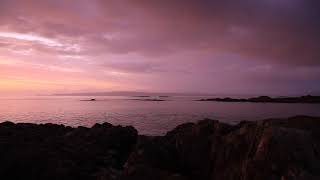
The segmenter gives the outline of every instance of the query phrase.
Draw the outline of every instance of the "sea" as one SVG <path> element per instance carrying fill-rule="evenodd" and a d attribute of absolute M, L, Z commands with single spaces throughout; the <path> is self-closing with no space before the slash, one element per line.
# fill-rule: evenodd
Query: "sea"
<path fill-rule="evenodd" d="M 274 103 L 227 102 L 197 101 L 204 98 L 212 98 L 212 96 L 208 97 L 201 96 L 185 96 L 161 97 L 162 101 L 145 101 L 149 99 L 160 98 L 158 97 L 139 97 L 117 96 L 101 96 L 97 97 L 75 96 L 25 96 L 23 97 L 0 97 L 0 122 L 9 121 L 17 123 L 35 123 L 39 124 L 48 123 L 62 124 L 74 127 L 81 126 L 90 127 L 97 123 L 102 123 L 107 122 L 114 125 L 133 126 L 138 130 L 139 134 L 152 135 L 163 135 L 168 131 L 183 123 L 190 122 L 196 122 L 206 118 L 218 120 L 231 124 L 235 124 L 243 120 L 251 121 L 272 118 L 285 118 L 298 115 L 320 116 L 320 104 L 296 104 Z M 86 101 L 94 98 L 96 101 Z"/>

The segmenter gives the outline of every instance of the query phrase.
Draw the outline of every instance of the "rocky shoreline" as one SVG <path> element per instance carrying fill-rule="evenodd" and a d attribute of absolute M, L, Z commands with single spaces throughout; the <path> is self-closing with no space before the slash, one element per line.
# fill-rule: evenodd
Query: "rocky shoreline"
<path fill-rule="evenodd" d="M 215 98 L 205 99 L 201 99 L 198 101 L 209 101 L 228 102 L 243 102 L 262 103 L 312 103 L 320 103 L 320 96 L 316 96 L 306 95 L 307 96 L 293 97 L 280 97 L 274 98 L 267 96 L 262 96 L 245 99 L 229 98 L 231 97 L 221 98 Z"/>
<path fill-rule="evenodd" d="M 180 125 L 163 136 L 142 136 L 132 127 L 113 126 L 107 123 L 95 125 L 91 128 L 81 127 L 73 128 L 61 125 L 49 124 L 38 125 L 23 123 L 16 124 L 9 122 L 0 123 L 0 179 L 24 180 L 28 179 L 35 180 L 71 180 L 75 179 L 80 180 L 165 180 L 294 180 L 313 180 L 320 179 L 320 117 L 297 116 L 286 119 L 271 119 L 254 122 L 242 122 L 236 125 L 231 125 L 212 120 L 203 120 L 196 123 L 188 123 Z"/>

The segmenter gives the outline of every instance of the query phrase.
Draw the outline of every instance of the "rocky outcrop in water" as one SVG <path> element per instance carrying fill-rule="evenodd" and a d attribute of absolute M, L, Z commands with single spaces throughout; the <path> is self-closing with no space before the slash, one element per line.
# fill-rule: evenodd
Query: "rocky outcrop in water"
<path fill-rule="evenodd" d="M 306 95 L 308 96 L 292 97 L 284 97 L 272 98 L 268 96 L 262 96 L 245 99 L 239 99 L 227 97 L 225 98 L 218 98 L 204 99 L 198 100 L 201 101 L 209 101 L 228 102 L 244 102 L 263 103 L 320 103 L 320 96 L 316 96 Z"/>
<path fill-rule="evenodd" d="M 142 180 L 146 179 L 159 180 L 288 180 L 313 180 L 320 179 L 320 118 L 298 116 L 287 119 L 272 119 L 256 122 L 242 122 L 235 126 L 211 120 L 204 120 L 197 123 L 189 123 L 181 125 L 163 136 L 138 136 L 135 128 L 115 126 L 106 123 L 101 125 L 97 124 L 91 128 L 72 128 L 59 125 L 48 124 L 44 125 L 0 123 L 0 177 L 6 179 L 93 179 Z"/>

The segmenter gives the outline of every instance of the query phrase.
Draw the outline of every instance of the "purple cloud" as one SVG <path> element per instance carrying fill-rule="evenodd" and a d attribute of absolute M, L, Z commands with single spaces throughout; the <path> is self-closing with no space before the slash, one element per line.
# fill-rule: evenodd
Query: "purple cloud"
<path fill-rule="evenodd" d="M 282 1 L 270 0 L 257 1 L 253 0 L 234 1 L 230 0 L 221 1 L 213 0 L 144 0 L 136 1 L 126 0 L 122 1 L 112 0 L 85 0 L 71 1 L 53 0 L 34 1 L 1 0 L 0 5 L 0 61 L 23 62 L 18 65 L 9 65 L 22 70 L 18 73 L 14 71 L 0 72 L 1 77 L 9 77 L 16 74 L 22 76 L 21 72 L 37 72 L 34 67 L 42 68 L 41 73 L 43 79 L 52 79 L 56 71 L 65 75 L 76 74 L 73 78 L 79 81 L 86 79 L 99 82 L 92 86 L 77 86 L 78 89 L 93 89 L 108 90 L 107 86 L 99 87 L 103 83 L 115 84 L 109 88 L 113 90 L 120 90 L 134 89 L 156 91 L 160 90 L 167 91 L 244 92 L 261 92 L 266 89 L 270 92 L 287 91 L 301 92 L 310 91 L 320 91 L 318 74 L 320 63 L 320 47 L 318 43 L 320 39 L 320 3 L 315 0 L 286 0 Z M 295 88 L 296 82 L 305 88 Z M 31 79 L 37 78 L 32 75 Z M 72 69 L 76 71 L 67 71 Z"/>

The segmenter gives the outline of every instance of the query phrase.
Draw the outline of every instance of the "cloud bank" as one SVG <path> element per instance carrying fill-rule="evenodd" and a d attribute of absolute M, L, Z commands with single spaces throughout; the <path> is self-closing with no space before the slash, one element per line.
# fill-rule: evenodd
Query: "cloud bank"
<path fill-rule="evenodd" d="M 79 0 L 75 1 L 51 0 L 38 1 L 34 0 L 0 0 L 0 77 L 3 81 L 2 92 L 14 91 L 28 91 L 33 92 L 89 91 L 128 90 L 202 92 L 225 93 L 298 93 L 319 92 L 320 56 L 320 10 L 320 2 L 316 0 L 243 0 L 239 1 L 229 0 L 222 1 L 212 0 L 122 0 Z"/>

